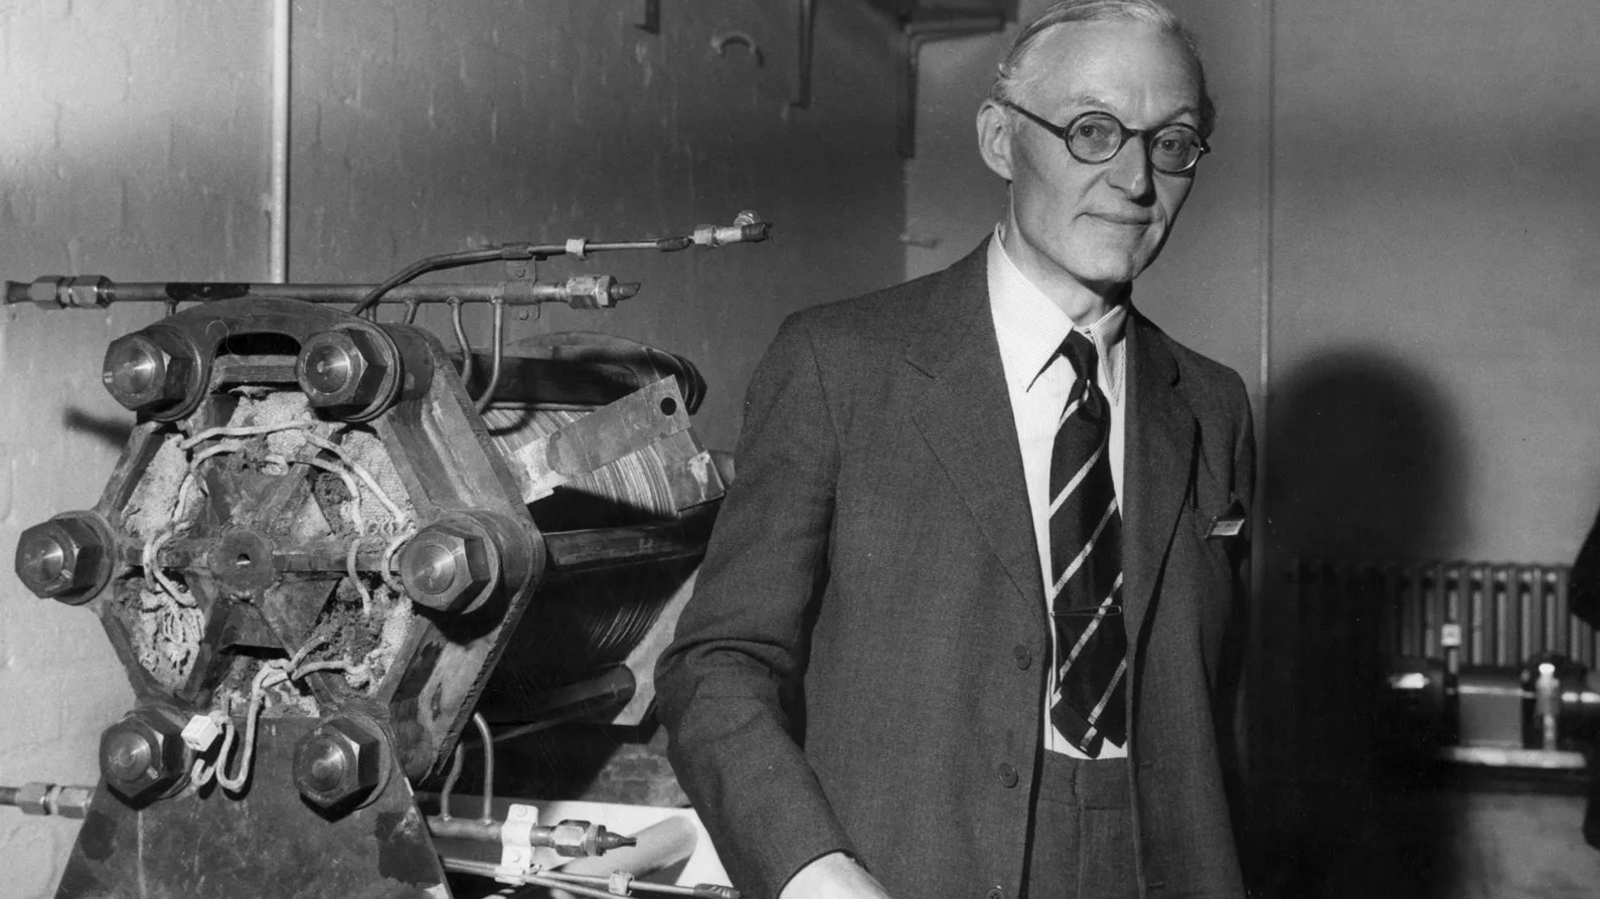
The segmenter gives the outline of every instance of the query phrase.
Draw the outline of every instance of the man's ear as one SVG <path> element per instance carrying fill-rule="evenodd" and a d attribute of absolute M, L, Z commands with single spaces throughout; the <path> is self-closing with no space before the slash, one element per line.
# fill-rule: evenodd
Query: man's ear
<path fill-rule="evenodd" d="M 977 135 L 980 154 L 988 167 L 1007 182 L 1013 180 L 1011 118 L 1001 106 L 990 98 L 981 105 L 976 118 Z"/>

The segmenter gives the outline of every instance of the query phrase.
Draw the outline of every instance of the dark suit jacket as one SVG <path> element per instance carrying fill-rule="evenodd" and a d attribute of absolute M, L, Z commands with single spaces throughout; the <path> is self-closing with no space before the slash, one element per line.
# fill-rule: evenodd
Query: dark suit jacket
<path fill-rule="evenodd" d="M 852 853 L 899 898 L 1016 896 L 1020 885 L 1050 652 L 1042 580 L 1017 440 L 987 297 L 985 247 L 943 272 L 858 299 L 807 310 L 786 321 L 750 384 L 737 467 L 693 597 L 658 668 L 660 712 L 671 734 L 671 757 L 736 886 L 755 898 L 773 896 L 802 864 L 836 849 Z M 1224 786 L 1243 601 L 1243 540 L 1207 537 L 1212 519 L 1235 502 L 1250 508 L 1254 448 L 1246 393 L 1237 374 L 1182 347 L 1137 313 L 1128 329 L 1124 528 L 1126 626 L 1130 635 L 1130 779 L 1144 893 L 1158 897 L 1243 895 Z"/>

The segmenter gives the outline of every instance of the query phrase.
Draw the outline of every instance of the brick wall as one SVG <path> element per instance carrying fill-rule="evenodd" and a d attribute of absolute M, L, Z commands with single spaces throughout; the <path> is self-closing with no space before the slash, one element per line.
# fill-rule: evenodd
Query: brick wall
<path fill-rule="evenodd" d="M 713 447 L 733 446 L 744 383 L 781 317 L 793 309 L 896 281 L 902 270 L 903 186 L 895 148 L 893 80 L 885 27 L 851 4 L 821 4 L 811 109 L 789 109 L 797 35 L 790 5 L 685 0 L 663 5 L 659 35 L 634 27 L 644 4 L 583 2 L 387 3 L 297 3 L 295 27 L 290 276 L 292 280 L 376 280 L 416 257 L 490 241 L 661 235 L 754 208 L 778 225 L 771 244 L 700 255 L 613 257 L 548 272 L 609 272 L 646 283 L 642 295 L 614 314 L 559 312 L 511 324 L 512 339 L 548 329 L 605 329 L 696 358 L 712 387 L 698 426 Z M 120 280 L 266 280 L 270 7 L 242 0 L 13 0 L 0 6 L 0 173 L 0 278 L 25 281 L 42 274 L 98 273 Z M 109 339 L 152 321 L 159 309 L 128 306 L 102 312 L 9 309 L 0 315 L 0 547 L 8 560 L 19 531 L 55 513 L 93 505 L 133 420 L 97 384 L 101 355 Z M 90 611 L 34 599 L 6 567 L 0 575 L 0 783 L 94 781 L 97 734 L 133 704 L 125 679 Z M 0 809 L 0 860 L 7 897 L 51 896 L 78 824 Z M 761 49 L 762 65 L 739 44 L 718 57 L 711 39 L 734 30 L 748 34 Z M 487 337 L 487 313 L 469 323 L 477 340 Z"/>

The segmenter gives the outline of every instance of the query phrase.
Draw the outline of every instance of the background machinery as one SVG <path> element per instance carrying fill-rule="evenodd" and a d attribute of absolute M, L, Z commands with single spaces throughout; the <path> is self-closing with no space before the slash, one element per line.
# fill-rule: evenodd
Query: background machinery
<path fill-rule="evenodd" d="M 555 333 L 506 345 L 505 307 L 555 302 L 607 309 L 638 290 L 607 275 L 538 281 L 535 265 L 555 256 L 622 250 L 673 251 L 766 239 L 768 226 L 745 212 L 729 227 L 702 226 L 684 237 L 610 243 L 515 244 L 426 258 L 378 285 L 171 283 L 119 284 L 97 275 L 6 283 L 6 302 L 89 309 L 126 301 L 166 302 L 170 315 L 109 345 L 103 367 L 104 386 L 138 421 L 99 501 L 92 509 L 64 512 L 23 532 L 16 550 L 16 574 L 33 593 L 97 614 L 131 682 L 137 705 L 104 732 L 98 754 L 103 778 L 93 789 L 36 784 L 0 790 L 0 802 L 85 820 L 57 896 L 450 896 L 447 872 L 605 897 L 646 889 L 727 898 L 729 887 L 646 885 L 621 872 L 578 874 L 555 870 L 559 857 L 596 856 L 632 843 L 598 822 L 542 819 L 534 805 L 493 799 L 495 730 L 532 730 L 577 717 L 637 724 L 652 699 L 648 673 L 688 592 L 731 466 L 701 446 L 689 422 L 706 386 L 688 359 L 598 333 Z M 484 793 L 470 817 L 450 814 L 466 739 L 482 744 Z M 511 277 L 499 283 L 410 283 L 425 271 L 503 260 Z M 471 302 L 494 306 L 494 343 L 488 353 L 467 345 L 460 310 Z M 458 351 L 411 322 L 423 303 L 451 305 Z M 403 322 L 378 322 L 378 308 L 405 305 Z M 437 794 L 413 788 L 446 778 Z"/>

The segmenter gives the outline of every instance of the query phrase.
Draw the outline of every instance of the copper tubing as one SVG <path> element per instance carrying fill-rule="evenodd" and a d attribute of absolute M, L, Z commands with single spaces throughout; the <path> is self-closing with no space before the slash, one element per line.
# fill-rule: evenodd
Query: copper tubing
<path fill-rule="evenodd" d="M 454 331 L 459 346 L 463 354 L 463 363 L 459 375 L 463 384 L 468 383 L 473 373 L 474 357 L 471 346 L 466 336 L 462 319 L 463 303 L 458 297 L 452 296 L 449 300 Z"/>
<path fill-rule="evenodd" d="M 485 718 L 481 713 L 474 713 L 472 720 L 478 731 L 484 747 L 484 760 L 481 815 L 479 821 L 486 824 L 494 822 L 493 812 L 494 796 L 493 792 L 495 752 L 492 736 Z"/>
<path fill-rule="evenodd" d="M 481 414 L 492 402 L 501 376 L 504 351 L 504 327 L 505 305 L 501 299 L 492 300 L 494 310 L 493 329 L 493 340 L 494 344 L 490 377 L 487 385 L 475 404 L 476 410 Z"/>

